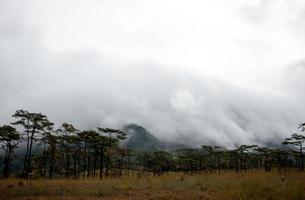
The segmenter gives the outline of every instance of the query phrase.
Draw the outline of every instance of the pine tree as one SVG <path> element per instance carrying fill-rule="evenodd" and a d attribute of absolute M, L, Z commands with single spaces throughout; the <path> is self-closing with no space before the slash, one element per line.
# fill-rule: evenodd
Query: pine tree
<path fill-rule="evenodd" d="M 4 162 L 3 177 L 6 178 L 10 176 L 10 171 L 12 159 L 12 155 L 14 150 L 17 146 L 18 142 L 20 138 L 20 134 L 16 131 L 16 129 L 8 125 L 2 125 L 4 126 L 0 126 L 0 144 L 3 144 L 3 148 L 5 152 Z"/>
<path fill-rule="evenodd" d="M 18 119 L 19 120 L 11 124 L 15 125 L 19 125 L 23 126 L 25 134 L 27 146 L 26 145 L 26 150 L 24 162 L 23 175 L 27 179 L 32 170 L 32 149 L 34 140 L 41 136 L 41 134 L 52 129 L 53 125 L 47 118 L 47 116 L 40 113 L 31 113 L 27 111 L 21 110 L 17 110 L 13 116 L 14 117 Z"/>

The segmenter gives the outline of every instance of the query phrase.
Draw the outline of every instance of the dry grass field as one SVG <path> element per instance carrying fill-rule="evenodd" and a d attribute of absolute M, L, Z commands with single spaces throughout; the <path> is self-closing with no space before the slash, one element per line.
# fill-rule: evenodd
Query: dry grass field
<path fill-rule="evenodd" d="M 184 175 L 170 174 L 157 177 L 128 178 L 101 180 L 84 179 L 82 180 L 24 180 L 16 179 L 0 180 L 0 200 L 12 199 L 29 200 L 43 199 L 45 200 L 50 199 L 76 200 L 87 199 L 91 200 L 98 199 L 133 199 L 137 200 L 144 199 L 151 199 L 155 200 L 164 199 L 204 199 L 227 200 L 231 199 L 242 200 L 279 200 L 283 199 L 292 200 L 298 200 L 305 199 L 305 173 L 294 172 L 280 173 L 274 172 L 270 173 L 260 172 L 255 172 L 239 173 L 229 172 L 218 174 L 209 174 L 205 173 L 193 175 Z"/>

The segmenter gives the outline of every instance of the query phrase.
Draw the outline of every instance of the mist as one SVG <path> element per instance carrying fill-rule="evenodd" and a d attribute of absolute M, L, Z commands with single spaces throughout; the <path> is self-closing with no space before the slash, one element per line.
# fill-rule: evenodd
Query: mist
<path fill-rule="evenodd" d="M 255 6 L 250 3 L 226 4 L 223 0 L 211 5 L 206 2 L 199 6 L 209 6 L 219 13 L 224 10 L 231 15 L 230 21 L 234 29 L 232 34 L 226 24 L 226 16 L 210 14 L 216 23 L 197 24 L 208 17 L 199 15 L 199 11 L 192 15 L 180 2 L 176 4 L 171 1 L 164 4 L 158 2 L 153 4 L 134 2 L 130 5 L 116 0 L 114 4 L 91 1 L 86 3 L 67 1 L 62 5 L 57 1 L 30 1 L 27 5 L 14 1 L 0 1 L 0 123 L 9 123 L 15 120 L 10 116 L 18 109 L 25 109 L 34 112 L 41 112 L 58 126 L 64 122 L 73 123 L 77 129 L 91 129 L 98 126 L 119 128 L 130 123 L 135 123 L 144 127 L 160 139 L 172 142 L 178 142 L 193 146 L 205 144 L 220 144 L 226 147 L 232 147 L 242 144 L 256 144 L 277 143 L 295 131 L 299 123 L 305 121 L 305 78 L 304 45 L 305 37 L 300 34 L 305 28 L 296 28 L 304 16 L 305 5 L 300 0 L 296 3 L 268 1 L 273 7 L 260 1 Z M 283 16 L 280 20 L 267 16 L 270 9 Z M 161 19 L 147 10 L 147 6 L 155 10 L 161 8 Z M 279 4 L 289 5 L 287 10 L 281 10 Z M 267 26 L 277 20 L 279 21 L 276 27 Z M 61 10 L 70 5 L 71 11 Z M 121 14 L 120 20 L 112 12 Z M 176 23 L 181 18 L 185 20 L 180 24 Z M 185 14 L 178 18 L 180 11 Z M 251 33 L 255 28 L 257 35 Z M 153 27 L 156 32 L 149 32 Z M 162 24 L 163 18 L 168 20 Z M 168 10 L 172 5 L 173 11 Z M 293 10 L 298 14 L 291 14 Z M 173 26 L 168 28 L 167 23 Z"/>

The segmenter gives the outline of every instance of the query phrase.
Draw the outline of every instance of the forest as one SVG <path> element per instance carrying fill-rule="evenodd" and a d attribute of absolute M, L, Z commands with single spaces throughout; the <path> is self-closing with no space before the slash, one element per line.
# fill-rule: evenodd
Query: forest
<path fill-rule="evenodd" d="M 216 173 L 231 172 L 244 172 L 256 170 L 262 170 L 267 173 L 276 170 L 283 172 L 292 169 L 299 171 L 304 171 L 304 160 L 305 122 L 298 125 L 299 133 L 294 133 L 288 138 L 283 139 L 282 144 L 276 148 L 264 147 L 253 144 L 246 144 L 233 149 L 228 149 L 218 146 L 203 145 L 199 148 L 188 148 L 172 150 L 144 151 L 138 151 L 122 147 L 120 143 L 129 136 L 121 130 L 104 127 L 100 127 L 90 130 L 78 130 L 71 124 L 65 122 L 58 129 L 54 129 L 54 123 L 50 122 L 46 115 L 39 113 L 34 113 L 24 110 L 17 110 L 12 116 L 15 120 L 10 124 L 0 126 L 1 161 L 0 162 L 1 178 L 15 177 L 27 179 L 43 178 L 48 179 L 56 179 L 60 178 L 71 179 L 81 179 L 86 178 L 101 179 L 113 177 L 134 177 L 159 176 L 172 173 L 193 175 L 202 172 Z"/>

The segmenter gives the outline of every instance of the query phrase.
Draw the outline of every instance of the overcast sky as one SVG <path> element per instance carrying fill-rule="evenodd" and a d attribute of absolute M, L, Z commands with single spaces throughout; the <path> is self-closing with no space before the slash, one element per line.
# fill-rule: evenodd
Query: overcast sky
<path fill-rule="evenodd" d="M 11 116 L 17 109 L 26 109 L 32 112 L 41 112 L 58 125 L 65 121 L 73 124 L 79 129 L 86 129 L 98 126 L 107 126 L 119 128 L 128 123 L 138 123 L 146 128 L 159 138 L 174 141 L 178 140 L 194 146 L 216 143 L 228 147 L 241 144 L 272 142 L 276 142 L 296 131 L 297 125 L 305 119 L 305 0 L 190 0 L 186 1 L 172 0 L 90 0 L 86 1 L 78 0 L 0 0 L 0 123 L 8 123 L 14 120 Z"/>

